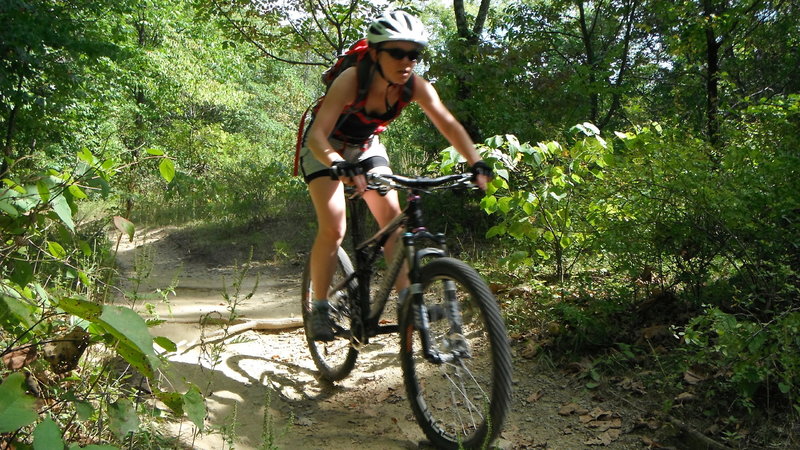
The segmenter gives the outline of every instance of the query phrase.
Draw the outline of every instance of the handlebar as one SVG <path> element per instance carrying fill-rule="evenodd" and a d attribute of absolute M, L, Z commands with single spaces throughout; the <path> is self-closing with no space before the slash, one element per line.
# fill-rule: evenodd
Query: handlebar
<path fill-rule="evenodd" d="M 434 178 L 422 177 L 409 177 L 392 174 L 367 173 L 368 189 L 381 190 L 386 190 L 404 188 L 414 190 L 439 190 L 463 188 L 472 188 L 476 186 L 471 180 L 473 176 L 471 173 L 465 173 L 449 175 Z"/>

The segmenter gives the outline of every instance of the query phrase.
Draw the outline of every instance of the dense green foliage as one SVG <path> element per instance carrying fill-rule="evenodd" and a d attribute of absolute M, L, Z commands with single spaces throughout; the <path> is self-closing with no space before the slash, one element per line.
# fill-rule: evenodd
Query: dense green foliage
<path fill-rule="evenodd" d="M 485 212 L 478 244 L 503 263 L 483 270 L 497 288 L 514 336 L 578 354 L 623 354 L 630 368 L 648 365 L 644 355 L 659 344 L 672 356 L 664 386 L 679 384 L 684 371 L 704 372 L 704 415 L 725 414 L 730 406 L 754 413 L 773 407 L 800 415 L 800 313 L 797 303 L 800 286 L 800 14 L 798 1 L 711 0 L 707 1 L 619 0 L 596 2 L 549 0 L 410 5 L 431 27 L 433 42 L 418 71 L 434 81 L 441 96 L 463 122 L 499 175 L 479 205 L 461 214 Z M 6 381 L 0 385 L 1 439 L 45 446 L 90 442 L 158 447 L 137 417 L 161 413 L 109 373 L 114 354 L 150 378 L 154 393 L 177 415 L 186 415 L 202 430 L 204 411 L 199 391 L 161 392 L 155 382 L 162 357 L 154 348 L 169 349 L 175 344 L 147 333 L 148 322 L 133 313 L 154 296 L 117 290 L 113 238 L 129 238 L 142 224 L 187 223 L 208 218 L 224 227 L 260 224 L 288 214 L 311 223 L 303 182 L 291 175 L 295 133 L 300 114 L 322 90 L 318 75 L 333 56 L 363 32 L 364 23 L 380 8 L 367 2 L 330 3 L 193 0 L 166 2 L 159 0 L 7 0 L 0 3 L 0 303 L 0 338 Z M 414 106 L 384 136 L 400 173 L 462 169 L 458 157 Z M 54 364 L 36 355 L 64 340 L 81 348 L 77 355 Z M 641 329 L 669 329 L 667 342 L 653 343 Z M 56 407 L 38 408 L 33 395 L 55 401 Z M 721 391 L 734 401 L 721 406 L 713 396 Z M 48 381 L 32 387 L 22 374 Z"/>

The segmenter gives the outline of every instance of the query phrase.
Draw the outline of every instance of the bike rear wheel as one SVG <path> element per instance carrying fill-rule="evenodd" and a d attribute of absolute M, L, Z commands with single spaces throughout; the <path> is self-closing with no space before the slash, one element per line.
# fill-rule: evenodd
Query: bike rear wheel
<path fill-rule="evenodd" d="M 328 293 L 328 299 L 332 308 L 331 316 L 336 332 L 336 338 L 330 342 L 314 341 L 310 330 L 310 323 L 311 309 L 314 296 L 311 283 L 310 262 L 310 257 L 303 272 L 301 292 L 301 307 L 308 346 L 313 360 L 322 378 L 332 382 L 345 378 L 354 368 L 358 352 L 350 343 L 351 311 L 351 303 L 347 287 Z M 337 256 L 337 268 L 331 283 L 331 289 L 353 273 L 353 267 L 349 257 L 343 248 L 339 248 Z"/>
<path fill-rule="evenodd" d="M 470 448 L 485 448 L 499 435 L 511 402 L 511 360 L 505 327 L 494 297 L 476 271 L 466 264 L 453 258 L 438 258 L 421 268 L 422 301 L 431 312 L 429 330 L 433 347 L 449 362 L 430 362 L 423 354 L 421 334 L 415 327 L 415 298 L 402 302 L 400 314 L 401 346 L 400 355 L 406 389 L 415 417 L 428 438 L 436 447 L 448 449 Z"/>

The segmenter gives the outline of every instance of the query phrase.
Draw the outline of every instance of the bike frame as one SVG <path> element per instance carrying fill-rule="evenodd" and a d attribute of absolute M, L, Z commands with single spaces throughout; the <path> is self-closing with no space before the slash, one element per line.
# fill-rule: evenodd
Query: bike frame
<path fill-rule="evenodd" d="M 359 242 L 363 234 L 363 220 L 364 204 L 360 202 L 361 198 L 348 197 L 349 209 L 348 223 L 354 243 L 355 257 L 355 270 L 350 276 L 332 288 L 332 292 L 341 289 L 346 285 L 357 310 L 353 314 L 360 319 L 358 328 L 354 322 L 352 330 L 353 345 L 363 346 L 369 342 L 369 338 L 377 335 L 399 332 L 399 325 L 383 325 L 379 323 L 395 281 L 404 263 L 408 265 L 408 273 L 410 284 L 406 301 L 414 301 L 419 308 L 422 327 L 420 331 L 425 355 L 428 360 L 438 363 L 445 362 L 433 348 L 428 327 L 428 314 L 421 297 L 420 270 L 424 258 L 449 256 L 446 246 L 446 236 L 442 233 L 430 233 L 425 225 L 421 204 L 422 200 L 421 194 L 424 189 L 407 187 L 406 205 L 398 216 L 368 239 Z M 376 260 L 381 256 L 384 245 L 397 229 L 402 228 L 406 230 L 398 239 L 404 245 L 395 247 L 395 254 L 389 264 L 384 278 L 375 296 L 370 296 L 371 281 Z M 452 317 L 459 317 L 459 311 L 446 311 Z M 370 305 L 370 298 L 374 299 L 374 304 Z M 455 331 L 460 333 L 459 325 Z M 447 302 L 452 305 L 456 302 Z"/>

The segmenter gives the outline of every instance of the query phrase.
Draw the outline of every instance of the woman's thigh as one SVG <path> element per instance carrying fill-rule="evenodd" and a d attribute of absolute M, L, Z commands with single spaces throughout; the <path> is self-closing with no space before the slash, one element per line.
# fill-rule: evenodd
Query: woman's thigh
<path fill-rule="evenodd" d="M 343 236 L 346 226 L 345 200 L 344 195 L 343 184 L 337 180 L 333 180 L 328 177 L 319 177 L 311 181 L 308 186 L 309 191 L 316 214 L 320 233 L 324 234 L 326 231 L 332 233 L 334 237 L 339 237 Z"/>

